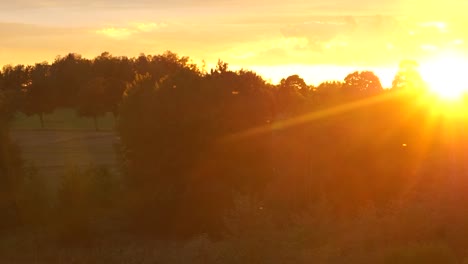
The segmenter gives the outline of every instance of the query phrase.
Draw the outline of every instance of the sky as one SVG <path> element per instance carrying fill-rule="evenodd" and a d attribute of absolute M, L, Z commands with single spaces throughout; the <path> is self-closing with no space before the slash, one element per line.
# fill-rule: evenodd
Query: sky
<path fill-rule="evenodd" d="M 419 0 L 309 0 L 305 1 L 293 0 L 151 0 L 67 0 L 0 0 L 0 65 L 13 64 L 31 64 L 44 61 L 53 62 L 56 56 L 74 52 L 91 59 L 105 51 L 117 56 L 137 56 L 141 54 L 159 54 L 169 50 L 183 56 L 188 56 L 199 65 L 204 60 L 210 67 L 220 59 L 228 63 L 232 69 L 244 68 L 254 70 L 268 80 L 274 83 L 292 74 L 298 74 L 310 84 L 316 84 L 328 80 L 343 80 L 346 75 L 356 70 L 372 70 L 380 77 L 384 86 L 389 86 L 401 60 L 413 59 L 424 65 L 448 53 L 463 60 L 468 53 L 468 17 L 463 13 L 468 7 L 468 1 L 462 0 L 427 1 Z"/>

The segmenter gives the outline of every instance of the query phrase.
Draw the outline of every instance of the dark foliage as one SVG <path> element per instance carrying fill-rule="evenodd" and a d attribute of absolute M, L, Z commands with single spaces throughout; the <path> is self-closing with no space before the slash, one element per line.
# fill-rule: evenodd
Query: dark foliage
<path fill-rule="evenodd" d="M 193 243 L 196 253 L 180 256 L 185 262 L 216 263 L 428 263 L 457 263 L 466 257 L 468 213 L 462 204 L 468 194 L 467 168 L 468 124 L 465 115 L 449 116 L 435 110 L 436 100 L 427 95 L 414 62 L 403 62 L 391 89 L 384 90 L 377 76 L 368 71 L 350 73 L 342 82 L 325 82 L 316 87 L 308 86 L 298 74 L 287 77 L 278 85 L 268 84 L 257 74 L 245 70 L 233 71 L 222 61 L 208 73 L 191 63 L 189 58 L 167 52 L 158 56 L 142 55 L 136 58 L 114 57 L 105 52 L 91 61 L 73 53 L 58 59 L 51 65 L 5 67 L 1 74 L 0 91 L 0 170 L 1 210 L 7 215 L 2 222 L 6 227 L 19 218 L 26 227 L 48 226 L 61 242 L 95 245 L 100 238 L 121 233 L 139 238 L 160 239 L 164 241 L 190 241 L 183 251 Z M 62 179 L 55 203 L 48 203 L 38 179 L 25 171 L 18 150 L 8 137 L 8 121 L 15 110 L 41 115 L 61 106 L 75 107 L 78 114 L 95 118 L 110 111 L 119 117 L 116 130 L 121 139 L 122 179 L 103 168 L 74 169 Z M 42 224 L 34 225 L 33 214 Z"/>

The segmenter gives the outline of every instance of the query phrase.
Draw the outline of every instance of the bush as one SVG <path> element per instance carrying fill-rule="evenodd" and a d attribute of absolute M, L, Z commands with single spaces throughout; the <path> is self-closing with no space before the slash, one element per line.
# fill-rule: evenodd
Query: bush
<path fill-rule="evenodd" d="M 18 227 L 20 218 L 18 203 L 19 193 L 23 180 L 23 163 L 20 157 L 20 153 L 19 149 L 15 144 L 11 142 L 6 131 L 3 131 L 0 123 L 0 210 L 1 214 L 0 223 L 0 232 L 8 230 L 14 227 Z"/>
<path fill-rule="evenodd" d="M 22 225 L 27 230 L 32 230 L 37 232 L 47 227 L 51 219 L 50 218 L 52 212 L 51 203 L 51 196 L 43 176 L 39 174 L 37 170 L 33 165 L 24 169 L 25 176 L 18 194 L 18 202 Z"/>
<path fill-rule="evenodd" d="M 105 167 L 91 166 L 85 170 L 81 170 L 75 167 L 71 168 L 64 178 L 58 190 L 57 211 L 57 216 L 56 223 L 58 230 L 58 235 L 60 239 L 66 242 L 73 242 L 88 241 L 98 235 L 98 231 L 103 229 L 104 226 L 108 226 L 107 222 L 111 217 L 114 207 L 114 202 L 117 198 L 118 185 L 115 177 Z"/>

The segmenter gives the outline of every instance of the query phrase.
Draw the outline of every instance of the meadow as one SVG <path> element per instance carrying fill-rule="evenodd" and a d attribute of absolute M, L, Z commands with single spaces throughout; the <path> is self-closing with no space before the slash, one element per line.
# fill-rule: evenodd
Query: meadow
<path fill-rule="evenodd" d="M 11 136 L 17 143 L 20 147 L 22 151 L 22 156 L 28 165 L 33 166 L 38 169 L 40 173 L 52 177 L 63 173 L 68 169 L 75 166 L 82 168 L 89 166 L 90 164 L 105 166 L 111 168 L 116 168 L 115 146 L 119 141 L 113 129 L 115 122 L 111 114 L 101 117 L 98 120 L 100 127 L 100 131 L 95 131 L 94 125 L 91 119 L 76 116 L 72 110 L 64 109 L 60 109 L 51 114 L 45 116 L 45 127 L 41 128 L 39 120 L 37 116 L 26 116 L 22 114 L 17 114 L 12 124 Z"/>

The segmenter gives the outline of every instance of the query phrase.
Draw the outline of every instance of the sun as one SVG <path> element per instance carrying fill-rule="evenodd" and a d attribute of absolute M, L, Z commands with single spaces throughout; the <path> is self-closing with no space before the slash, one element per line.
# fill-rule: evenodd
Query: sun
<path fill-rule="evenodd" d="M 448 100 L 460 100 L 464 94 L 468 92 L 468 59 L 460 55 L 450 54 L 445 54 L 421 64 L 420 70 L 422 77 L 428 85 L 430 91 L 441 99 Z"/>

